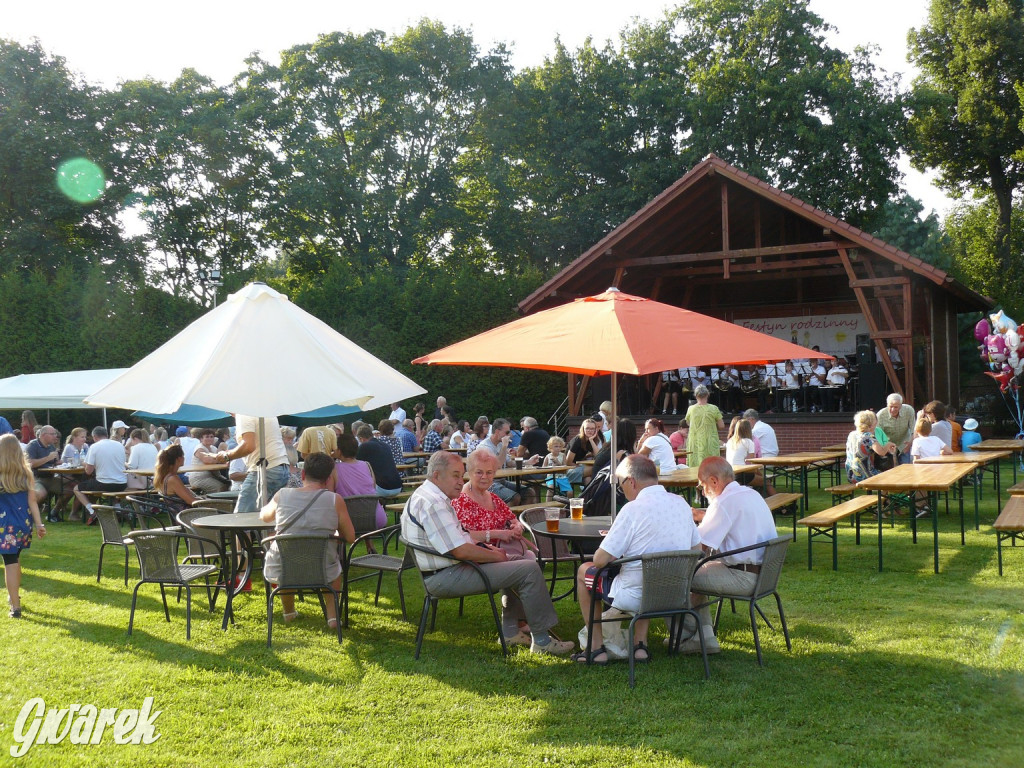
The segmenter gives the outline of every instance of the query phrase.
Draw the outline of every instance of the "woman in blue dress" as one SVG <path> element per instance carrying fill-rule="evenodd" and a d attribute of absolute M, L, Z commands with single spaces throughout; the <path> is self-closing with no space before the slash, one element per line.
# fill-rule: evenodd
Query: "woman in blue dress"
<path fill-rule="evenodd" d="M 40 517 L 35 495 L 32 471 L 15 434 L 5 434 L 0 439 L 0 553 L 3 559 L 6 585 L 9 597 L 9 617 L 21 618 L 20 584 L 21 580 L 20 552 L 30 546 L 34 523 L 37 534 L 41 537 L 45 536 L 45 527 Z"/>

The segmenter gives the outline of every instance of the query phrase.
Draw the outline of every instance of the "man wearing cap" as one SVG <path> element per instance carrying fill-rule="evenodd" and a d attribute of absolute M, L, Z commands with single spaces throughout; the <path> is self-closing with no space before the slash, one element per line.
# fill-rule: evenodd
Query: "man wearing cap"
<path fill-rule="evenodd" d="M 124 491 L 127 486 L 127 475 L 125 469 L 125 459 L 124 448 L 120 443 L 108 438 L 108 432 L 103 426 L 97 426 L 92 431 L 94 442 L 88 451 L 84 470 L 87 477 L 78 484 L 74 491 L 76 500 L 92 514 L 92 506 L 84 491 L 108 491 L 113 492 Z M 68 520 L 74 521 L 79 519 L 76 506 Z"/>
<path fill-rule="evenodd" d="M 201 440 L 198 433 L 202 431 L 197 428 L 190 431 L 187 426 L 179 426 L 175 432 L 176 438 L 176 442 L 182 447 L 184 458 L 184 466 L 188 467 L 192 466 L 196 463 L 194 457 L 195 451 L 201 446 Z"/>

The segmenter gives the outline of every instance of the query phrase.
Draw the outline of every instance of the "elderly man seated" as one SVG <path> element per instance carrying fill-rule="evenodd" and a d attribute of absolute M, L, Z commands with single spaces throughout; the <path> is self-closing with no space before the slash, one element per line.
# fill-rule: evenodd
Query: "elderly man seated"
<path fill-rule="evenodd" d="M 566 656 L 572 649 L 572 642 L 554 639 L 548 632 L 558 621 L 541 569 L 533 559 L 509 561 L 501 549 L 486 543 L 487 531 L 468 533 L 461 525 L 452 504 L 463 488 L 464 470 L 461 457 L 446 451 L 438 451 L 431 456 L 427 468 L 428 477 L 409 499 L 401 518 L 402 538 L 410 543 L 435 550 L 441 557 L 418 552 L 414 555 L 430 593 L 438 597 L 457 597 L 483 593 L 484 585 L 475 568 L 444 556 L 480 563 L 492 587 L 502 590 L 502 627 L 507 643 L 529 645 L 531 652 Z M 520 621 L 526 619 L 530 634 L 520 628 Z"/>
<path fill-rule="evenodd" d="M 710 552 L 732 550 L 774 539 L 777 534 L 772 513 L 762 497 L 754 489 L 736 483 L 731 465 L 722 457 L 707 457 L 698 468 L 698 486 L 710 503 L 698 528 L 704 549 Z M 706 563 L 695 573 L 692 584 L 694 605 L 702 599 L 696 592 L 712 596 L 723 592 L 733 594 L 752 594 L 763 557 L 764 549 L 756 549 Z M 700 608 L 701 626 L 707 653 L 716 653 L 721 650 L 715 637 L 708 604 Z M 695 635 L 683 642 L 680 648 L 683 653 L 700 653 L 700 639 Z"/>
<path fill-rule="evenodd" d="M 593 596 L 590 589 L 597 571 L 615 559 L 652 553 L 692 549 L 701 543 L 689 504 L 681 497 L 669 493 L 658 482 L 658 471 L 652 460 L 640 454 L 627 456 L 616 468 L 616 476 L 628 501 L 619 512 L 591 562 L 582 563 L 577 572 L 577 592 L 584 621 L 589 621 Z M 624 565 L 610 583 L 599 581 L 596 591 L 603 602 L 612 607 L 630 612 L 639 610 L 642 596 L 642 562 L 636 561 Z M 572 660 L 603 665 L 608 663 L 608 654 L 603 644 L 602 625 L 596 622 L 590 629 L 592 636 L 590 657 L 584 650 L 574 655 Z M 638 662 L 647 662 L 650 656 L 646 641 L 650 620 L 638 620 L 635 626 L 634 658 Z"/>

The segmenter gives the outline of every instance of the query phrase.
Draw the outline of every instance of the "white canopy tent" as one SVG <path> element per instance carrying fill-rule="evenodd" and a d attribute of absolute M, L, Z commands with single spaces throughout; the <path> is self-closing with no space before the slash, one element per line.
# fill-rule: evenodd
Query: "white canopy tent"
<path fill-rule="evenodd" d="M 99 407 L 85 402 L 86 397 L 124 373 L 127 369 L 121 368 L 26 374 L 0 379 L 0 410 L 15 409 L 29 409 L 35 411 L 50 409 L 90 409 Z M 103 423 L 106 424 L 106 408 L 103 408 Z"/>

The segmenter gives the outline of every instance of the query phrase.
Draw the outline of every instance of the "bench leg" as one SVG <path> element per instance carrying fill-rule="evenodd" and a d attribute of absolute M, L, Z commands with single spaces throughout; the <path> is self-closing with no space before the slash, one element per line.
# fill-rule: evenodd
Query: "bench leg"
<path fill-rule="evenodd" d="M 838 554 L 837 531 L 837 525 L 833 524 L 831 528 L 832 545 L 833 563 L 833 570 L 837 572 Z"/>

